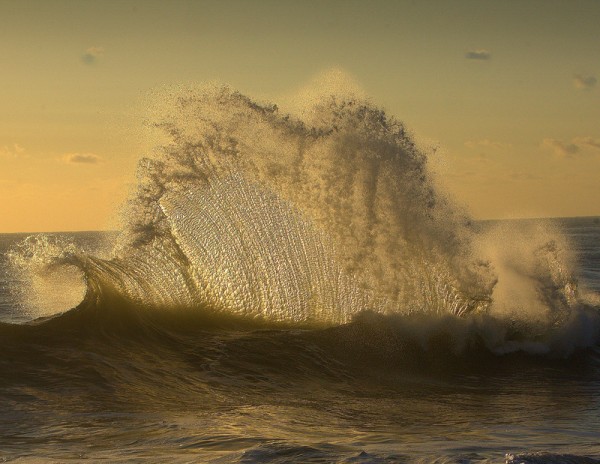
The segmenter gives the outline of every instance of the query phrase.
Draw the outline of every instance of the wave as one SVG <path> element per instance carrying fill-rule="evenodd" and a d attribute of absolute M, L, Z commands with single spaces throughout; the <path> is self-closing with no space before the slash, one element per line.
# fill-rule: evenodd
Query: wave
<path fill-rule="evenodd" d="M 123 228 L 108 256 L 97 256 L 66 241 L 42 236 L 30 237 L 9 253 L 10 260 L 26 282 L 46 281 L 46 285 L 28 285 L 23 297 L 35 300 L 41 314 L 56 314 L 56 304 L 85 300 L 72 312 L 42 324 L 62 324 L 91 315 L 103 324 L 120 324 L 120 319 L 161 314 L 163 324 L 196 320 L 195 329 L 227 325 L 254 327 L 360 327 L 392 327 L 393 333 L 371 333 L 375 339 L 402 338 L 422 347 L 444 327 L 455 352 L 475 343 L 496 354 L 518 351 L 567 355 L 577 348 L 593 346 L 599 339 L 598 309 L 585 302 L 577 288 L 569 244 L 559 232 L 537 223 L 515 231 L 515 226 L 477 227 L 437 186 L 427 164 L 430 154 L 418 147 L 405 125 L 365 100 L 331 94 L 298 116 L 282 112 L 273 104 L 261 104 L 227 87 L 215 86 L 163 95 L 163 108 L 149 124 L 164 137 L 153 154 L 140 160 L 137 187 L 124 208 Z M 49 306 L 48 287 L 59 290 L 62 299 Z"/>
<path fill-rule="evenodd" d="M 0 324 L 0 367 L 4 373 L 0 385 L 6 396 L 26 394 L 44 401 L 54 397 L 57 402 L 65 395 L 94 395 L 93 402 L 101 408 L 116 403 L 156 408 L 166 405 L 198 402 L 198 396 L 265 394 L 271 392 L 290 394 L 297 389 L 301 397 L 307 385 L 319 384 L 319 391 L 361 388 L 378 391 L 428 388 L 429 383 L 467 387 L 471 381 L 476 389 L 483 378 L 491 385 L 517 384 L 519 391 L 528 391 L 546 382 L 559 384 L 577 379 L 588 379 L 593 390 L 600 374 L 600 350 L 593 346 L 595 339 L 580 336 L 598 323 L 597 310 L 589 309 L 566 323 L 561 330 L 535 334 L 535 328 L 508 324 L 502 320 L 483 315 L 462 316 L 429 314 L 385 315 L 371 311 L 360 313 L 348 324 L 320 328 L 288 323 L 266 322 L 223 313 L 210 313 L 197 310 L 166 311 L 133 305 L 116 294 L 104 295 L 102 302 L 87 298 L 78 307 L 59 316 L 37 320 L 25 325 Z"/>

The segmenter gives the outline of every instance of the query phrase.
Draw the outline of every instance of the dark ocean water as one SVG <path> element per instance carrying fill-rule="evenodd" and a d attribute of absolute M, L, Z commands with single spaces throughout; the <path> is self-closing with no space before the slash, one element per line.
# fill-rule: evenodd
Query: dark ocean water
<path fill-rule="evenodd" d="M 361 312 L 351 323 L 320 328 L 291 324 L 279 325 L 183 310 L 167 312 L 138 307 L 116 294 L 102 296 L 102 301 L 88 298 L 75 309 L 48 320 L 23 323 L 34 314 L 21 300 L 24 282 L 7 267 L 5 252 L 25 238 L 23 234 L 0 235 L 2 278 L 0 285 L 0 317 L 6 322 L 0 325 L 0 460 L 23 462 L 103 461 L 108 462 L 463 462 L 600 462 L 600 428 L 600 351 L 597 345 L 562 353 L 534 354 L 522 350 L 505 354 L 493 353 L 473 327 L 494 327 L 490 322 L 471 316 L 434 315 L 388 316 Z M 600 292 L 600 223 L 596 217 L 556 220 L 576 251 L 579 286 L 593 292 Z M 106 233 L 58 234 L 91 252 L 102 248 Z"/>

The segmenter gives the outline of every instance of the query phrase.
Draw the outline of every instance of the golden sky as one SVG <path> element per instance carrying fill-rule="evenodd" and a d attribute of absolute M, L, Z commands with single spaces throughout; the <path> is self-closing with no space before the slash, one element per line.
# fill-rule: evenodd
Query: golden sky
<path fill-rule="evenodd" d="M 226 82 L 244 93 L 277 102 L 329 69 L 344 69 L 376 103 L 407 124 L 425 144 L 440 146 L 432 163 L 442 184 L 477 218 L 600 215 L 600 17 L 599 0 L 485 1 L 319 0 L 115 1 L 0 0 L 0 232 L 104 229 L 115 226 L 114 214 L 132 182 L 136 160 L 148 149 L 142 138 L 143 102 L 152 91 L 166 85 L 212 81 Z"/>

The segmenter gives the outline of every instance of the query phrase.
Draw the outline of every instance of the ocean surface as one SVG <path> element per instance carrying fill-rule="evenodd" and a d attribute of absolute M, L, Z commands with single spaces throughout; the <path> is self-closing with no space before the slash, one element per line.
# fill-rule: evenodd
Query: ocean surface
<path fill-rule="evenodd" d="M 339 97 L 321 100 L 302 115 L 291 115 L 225 88 L 209 88 L 176 95 L 170 112 L 161 112 L 151 125 L 165 136 L 153 155 L 140 160 L 139 185 L 123 209 L 123 228 L 118 232 L 0 234 L 0 460 L 22 462 L 404 463 L 600 463 L 600 217 L 473 222 L 440 191 L 428 169 L 428 154 L 416 146 L 404 125 L 368 103 Z"/>

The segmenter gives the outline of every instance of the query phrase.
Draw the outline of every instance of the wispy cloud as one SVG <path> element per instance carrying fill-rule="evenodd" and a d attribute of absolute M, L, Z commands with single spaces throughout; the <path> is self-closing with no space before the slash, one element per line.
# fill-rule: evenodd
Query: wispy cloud
<path fill-rule="evenodd" d="M 595 139 L 591 137 L 578 137 L 574 139 L 573 138 L 573 142 L 580 146 L 588 147 L 589 148 L 600 151 L 600 139 Z"/>
<path fill-rule="evenodd" d="M 67 164 L 98 164 L 104 161 L 102 157 L 93 153 L 69 153 L 61 156 L 61 161 Z"/>
<path fill-rule="evenodd" d="M 84 63 L 90 65 L 95 63 L 104 53 L 104 48 L 102 47 L 93 46 L 88 48 L 84 53 L 81 58 Z"/>
<path fill-rule="evenodd" d="M 468 140 L 463 144 L 467 147 L 472 149 L 483 148 L 490 148 L 496 150 L 507 150 L 512 148 L 512 145 L 487 139 L 479 139 L 475 140 Z"/>
<path fill-rule="evenodd" d="M 542 141 L 542 146 L 551 149 L 557 157 L 562 158 L 571 158 L 575 156 L 580 150 L 579 146 L 573 143 L 564 142 L 560 140 L 556 139 L 547 138 Z"/>
<path fill-rule="evenodd" d="M 600 153 L 600 140 L 589 137 L 576 137 L 569 142 L 565 142 L 561 140 L 549 138 L 543 140 L 542 147 L 551 149 L 556 157 L 572 159 L 593 152 Z"/>
<path fill-rule="evenodd" d="M 576 74 L 573 78 L 573 83 L 574 87 L 580 90 L 590 90 L 596 86 L 597 82 L 597 77 L 590 75 L 586 75 Z"/>
<path fill-rule="evenodd" d="M 474 49 L 476 50 L 467 51 L 465 54 L 465 58 L 466 58 L 470 60 L 490 60 L 491 58 L 491 53 L 489 50 L 483 49 Z"/>
<path fill-rule="evenodd" d="M 6 146 L 0 147 L 0 158 L 22 158 L 26 156 L 24 147 L 17 143 L 13 143 L 12 146 Z"/>

